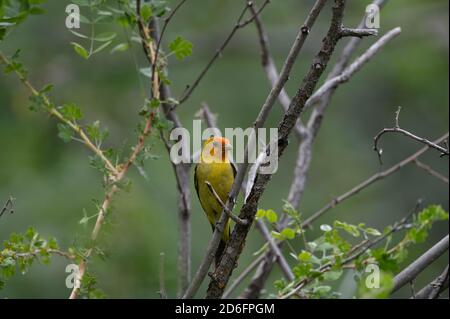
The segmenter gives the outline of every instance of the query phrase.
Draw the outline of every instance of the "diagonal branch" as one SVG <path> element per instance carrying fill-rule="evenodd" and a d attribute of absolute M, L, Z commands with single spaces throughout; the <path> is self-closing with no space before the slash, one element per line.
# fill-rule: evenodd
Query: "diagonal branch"
<path fill-rule="evenodd" d="M 216 200 L 230 219 L 231 219 L 236 223 L 242 225 L 247 225 L 249 221 L 241 219 L 237 216 L 233 214 L 233 212 L 228 209 L 220 198 L 220 197 L 215 190 L 209 181 L 204 182 L 207 186 L 210 192 L 212 193 Z"/>
<path fill-rule="evenodd" d="M 360 56 L 350 65 L 343 70 L 340 74 L 333 77 L 327 80 L 311 97 L 308 101 L 306 107 L 312 106 L 317 103 L 326 93 L 335 88 L 339 85 L 349 81 L 350 78 L 357 72 L 368 62 L 389 42 L 401 33 L 401 29 L 402 28 L 398 27 L 393 29 L 388 32 L 376 42 Z"/>
<path fill-rule="evenodd" d="M 191 277 L 191 228 L 190 217 L 191 213 L 190 200 L 190 165 L 185 163 L 175 164 L 171 161 L 177 183 L 178 201 L 179 235 L 178 242 L 178 272 L 179 276 L 178 289 L 178 295 L 182 296 L 190 283 Z M 168 102 L 162 102 L 162 111 L 167 120 L 171 121 L 175 128 L 181 128 L 182 124 L 176 113 Z M 160 41 L 159 21 L 154 17 L 150 22 L 151 37 L 156 41 Z M 172 95 L 169 87 L 162 81 L 159 85 L 159 94 L 162 101 L 169 101 Z M 167 152 L 170 153 L 170 145 L 165 143 Z M 164 138 L 162 130 L 160 133 L 163 140 Z M 152 65 L 152 59 L 148 62 Z"/>
<path fill-rule="evenodd" d="M 449 250 L 449 235 L 447 235 L 431 248 L 412 263 L 398 274 L 394 279 L 394 287 L 392 293 L 396 291 L 408 283 L 414 280 L 419 274 L 439 257 Z"/>
<path fill-rule="evenodd" d="M 275 86 L 279 78 L 279 74 L 277 68 L 273 59 L 270 53 L 268 36 L 264 28 L 260 17 L 256 15 L 256 9 L 254 5 L 250 9 L 255 17 L 255 24 L 258 34 L 259 41 L 261 50 L 261 63 L 266 73 L 266 76 L 271 84 L 271 88 Z M 288 95 L 284 87 L 283 87 L 279 93 L 278 100 L 284 112 L 288 110 L 291 100 Z M 298 138 L 301 139 L 305 129 L 299 121 L 295 128 L 295 133 Z"/>

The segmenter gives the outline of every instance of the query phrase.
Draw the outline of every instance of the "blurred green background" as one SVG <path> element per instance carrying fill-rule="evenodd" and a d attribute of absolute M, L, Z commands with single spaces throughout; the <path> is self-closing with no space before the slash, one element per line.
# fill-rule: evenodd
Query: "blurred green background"
<path fill-rule="evenodd" d="M 372 146 L 372 138 L 381 128 L 392 125 L 397 106 L 402 105 L 400 122 L 403 127 L 430 139 L 436 139 L 448 130 L 449 105 L 448 76 L 448 1 L 394 0 L 381 11 L 381 34 L 396 26 L 402 26 L 402 34 L 388 45 L 347 84 L 341 86 L 333 98 L 316 141 L 307 187 L 300 208 L 307 217 L 332 199 L 378 171 L 380 167 Z M 61 247 L 76 244 L 91 230 L 92 224 L 83 227 L 79 223 L 85 208 L 90 215 L 96 213 L 91 199 L 102 200 L 101 176 L 89 164 L 88 151 L 76 142 L 65 144 L 57 136 L 55 121 L 42 114 L 31 113 L 27 108 L 28 93 L 14 76 L 0 74 L 0 203 L 11 195 L 16 198 L 15 213 L 0 218 L 0 240 L 6 239 L 11 232 L 22 232 L 32 224 L 42 234 L 56 237 Z M 52 1 L 45 4 L 46 15 L 32 17 L 14 31 L 0 47 L 10 55 L 18 48 L 22 49 L 21 59 L 30 71 L 30 80 L 38 87 L 53 82 L 52 99 L 57 103 L 74 102 L 81 106 L 87 122 L 99 120 L 111 130 L 108 146 L 129 148 L 135 141 L 135 129 L 147 79 L 138 74 L 133 56 L 140 67 L 146 67 L 141 48 L 136 44 L 132 51 L 111 54 L 106 50 L 85 61 L 74 52 L 69 42 L 78 40 L 65 27 L 65 7 L 70 1 Z M 101 239 L 107 259 L 94 258 L 89 268 L 98 278 L 98 286 L 111 298 L 157 298 L 159 256 L 162 251 L 166 256 L 166 283 L 169 295 L 175 298 L 177 279 L 177 203 L 175 179 L 163 145 L 155 141 L 152 153 L 162 157 L 146 162 L 147 181 L 134 169 L 129 173 L 134 185 L 130 193 L 121 193 L 114 202 L 113 216 Z M 193 117 L 204 100 L 218 116 L 219 127 L 249 127 L 270 90 L 260 62 L 255 26 L 250 25 L 239 32 L 187 103 L 180 107 L 179 114 L 184 125 L 191 130 Z M 357 196 L 335 208 L 318 221 L 317 225 L 338 219 L 381 228 L 399 219 L 414 206 L 418 198 L 424 198 L 426 204 L 436 203 L 448 210 L 448 186 L 411 164 L 394 175 L 368 188 Z M 230 30 L 242 8 L 241 0 L 190 0 L 179 12 L 168 28 L 166 42 L 180 34 L 194 43 L 194 55 L 182 62 L 170 58 L 170 75 L 174 97 L 180 96 L 185 86 L 195 78 Z M 273 0 L 261 15 L 270 37 L 271 50 L 279 68 L 285 57 L 298 30 L 314 0 Z M 70 292 L 65 286 L 65 260 L 55 256 L 50 266 L 35 264 L 27 274 L 14 276 L 0 293 L 0 297 L 17 298 L 65 298 Z M 261 207 L 281 211 L 282 202 L 287 196 L 297 151 L 297 141 L 291 137 L 291 144 L 261 201 Z M 287 84 L 287 91 L 293 95 L 319 46 L 330 19 L 330 7 L 326 6 L 309 37 Z M 194 272 L 199 263 L 211 233 L 192 187 L 192 263 Z M 399 136 L 390 136 L 383 138 L 384 167 L 388 167 L 420 148 L 419 144 Z M 436 224 L 426 243 L 417 245 L 411 250 L 406 265 L 449 232 L 447 223 Z M 235 274 L 248 265 L 263 242 L 259 232 L 252 230 Z M 369 1 L 349 0 L 345 20 L 346 26 L 357 26 Z M 440 273 L 448 262 L 447 253 L 420 275 L 416 283 L 417 290 Z M 430 150 L 421 160 L 448 177 L 448 160 Z M 352 297 L 351 275 L 342 282 L 343 297 Z M 275 127 L 281 116 L 280 108 L 275 107 L 266 126 Z M 276 266 L 267 286 L 267 292 L 273 292 L 273 281 L 282 276 Z M 100 26 L 103 31 L 114 30 L 123 36 L 123 30 L 115 25 Z M 410 297 L 410 287 L 406 287 L 394 297 Z M 377 39 L 369 38 L 363 41 L 359 53 Z M 86 34 L 90 29 L 84 24 L 81 30 Z M 338 52 L 347 41 L 341 41 Z M 197 296 L 203 296 L 204 286 Z"/>

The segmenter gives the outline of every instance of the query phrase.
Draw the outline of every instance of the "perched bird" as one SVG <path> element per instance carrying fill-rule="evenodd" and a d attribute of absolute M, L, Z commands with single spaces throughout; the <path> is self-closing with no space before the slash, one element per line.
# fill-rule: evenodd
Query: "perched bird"
<path fill-rule="evenodd" d="M 233 184 L 236 173 L 236 169 L 233 163 L 230 162 L 228 154 L 232 147 L 228 139 L 221 137 L 211 137 L 205 141 L 201 152 L 200 161 L 195 168 L 194 179 L 195 187 L 202 207 L 212 227 L 213 233 L 216 223 L 219 221 L 223 208 L 205 182 L 209 182 L 212 187 L 223 202 L 226 203 L 230 191 Z M 230 237 L 230 220 L 228 219 L 225 225 L 224 232 L 222 238 L 215 256 L 215 264 L 217 266 L 227 243 Z"/>

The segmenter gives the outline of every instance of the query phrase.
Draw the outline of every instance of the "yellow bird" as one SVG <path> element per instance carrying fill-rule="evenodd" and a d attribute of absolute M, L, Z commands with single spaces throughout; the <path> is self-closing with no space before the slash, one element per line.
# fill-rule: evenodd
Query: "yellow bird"
<path fill-rule="evenodd" d="M 233 184 L 236 173 L 236 169 L 233 163 L 230 162 L 228 154 L 232 147 L 228 139 L 221 137 L 211 137 L 204 142 L 203 148 L 201 153 L 200 160 L 195 169 L 194 178 L 195 187 L 202 207 L 212 227 L 213 233 L 215 228 L 215 224 L 219 221 L 223 208 L 205 182 L 209 182 L 224 204 L 227 198 Z M 230 220 L 228 219 L 225 225 L 224 232 L 222 238 L 215 256 L 215 264 L 217 266 L 227 243 L 230 237 Z"/>

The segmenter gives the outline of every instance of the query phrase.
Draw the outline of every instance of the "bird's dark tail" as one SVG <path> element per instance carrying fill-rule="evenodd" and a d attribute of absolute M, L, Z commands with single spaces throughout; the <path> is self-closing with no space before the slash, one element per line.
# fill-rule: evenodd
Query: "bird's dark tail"
<path fill-rule="evenodd" d="M 215 255 L 215 267 L 217 268 L 220 262 L 222 256 L 224 252 L 226 246 L 226 242 L 222 239 L 219 244 L 218 248 Z"/>
<path fill-rule="evenodd" d="M 222 237 L 215 255 L 215 265 L 216 269 L 219 264 L 222 256 L 225 250 L 228 239 L 229 240 L 231 233 L 230 224 L 228 220 L 225 226 L 224 234 Z M 212 229 L 213 233 L 215 229 L 214 225 L 211 224 Z"/>

